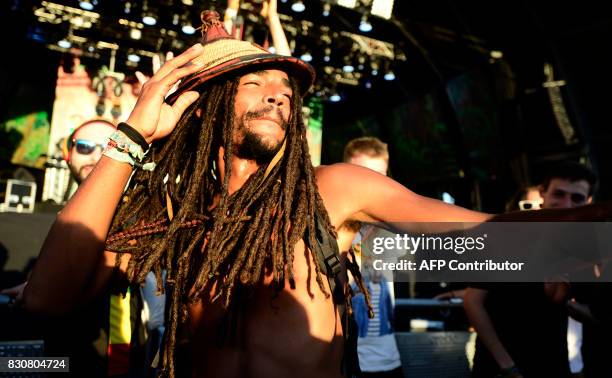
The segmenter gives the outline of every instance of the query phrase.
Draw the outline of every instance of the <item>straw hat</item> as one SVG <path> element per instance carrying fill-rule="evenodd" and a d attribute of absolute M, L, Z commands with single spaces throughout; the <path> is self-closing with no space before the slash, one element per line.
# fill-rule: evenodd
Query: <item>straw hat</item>
<path fill-rule="evenodd" d="M 290 76 L 295 78 L 300 86 L 301 96 L 305 95 L 314 82 L 315 73 L 312 66 L 298 58 L 274 54 L 253 43 L 232 38 L 226 31 L 219 19 L 219 15 L 216 11 L 205 10 L 201 14 L 203 38 L 201 42 L 204 48 L 202 54 L 194 59 L 194 63 L 202 65 L 202 70 L 184 79 L 177 90 L 167 98 L 166 102 L 173 103 L 180 94 L 190 90 L 195 90 L 208 80 L 223 74 L 248 67 L 259 66 L 263 69 L 270 68 L 283 70 Z"/>

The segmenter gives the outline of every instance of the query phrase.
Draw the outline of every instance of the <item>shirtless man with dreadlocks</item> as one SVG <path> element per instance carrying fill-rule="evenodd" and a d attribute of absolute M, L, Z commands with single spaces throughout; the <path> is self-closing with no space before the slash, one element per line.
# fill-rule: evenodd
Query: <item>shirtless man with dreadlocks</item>
<path fill-rule="evenodd" d="M 203 12 L 204 41 L 166 63 L 144 86 L 141 94 L 122 132 L 113 135 L 103 158 L 58 217 L 49 234 L 24 295 L 25 306 L 33 310 L 59 313 L 67 310 L 84 297 L 117 280 L 114 272 L 122 271 L 130 282 L 142 282 L 150 270 L 160 279 L 162 269 L 167 270 L 167 301 L 166 332 L 160 358 L 162 376 L 175 376 L 174 353 L 180 328 L 186 327 L 192 349 L 194 377 L 340 377 L 343 346 L 341 317 L 330 293 L 330 286 L 314 252 L 321 227 L 327 234 L 347 220 L 401 222 L 447 221 L 478 222 L 489 220 L 490 216 L 420 196 L 387 177 L 362 167 L 341 164 L 314 169 L 309 158 L 305 127 L 301 118 L 301 99 L 313 81 L 313 69 L 299 59 L 274 55 L 250 43 L 228 38 L 214 12 Z M 165 100 L 168 91 L 181 79 L 179 89 Z M 143 158 L 142 153 L 152 142 L 151 150 Z M 135 168 L 128 190 L 123 191 Z"/>

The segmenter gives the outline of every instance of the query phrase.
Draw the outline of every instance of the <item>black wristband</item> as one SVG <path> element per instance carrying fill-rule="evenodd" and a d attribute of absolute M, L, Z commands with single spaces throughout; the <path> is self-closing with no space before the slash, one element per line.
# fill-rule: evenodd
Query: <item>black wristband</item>
<path fill-rule="evenodd" d="M 145 153 L 149 149 L 149 145 L 144 138 L 139 132 L 126 123 L 122 122 L 118 124 L 117 130 L 122 132 L 131 140 L 135 143 L 139 145 Z"/>

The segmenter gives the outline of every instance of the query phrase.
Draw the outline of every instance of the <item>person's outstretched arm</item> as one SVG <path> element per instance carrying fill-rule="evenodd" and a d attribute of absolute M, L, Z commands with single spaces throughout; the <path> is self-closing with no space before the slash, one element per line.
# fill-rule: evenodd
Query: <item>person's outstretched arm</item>
<path fill-rule="evenodd" d="M 483 344 L 497 363 L 500 369 L 506 369 L 514 366 L 514 362 L 502 343 L 499 338 L 484 304 L 488 291 L 471 287 L 466 289 L 464 297 L 464 309 L 469 320 L 476 330 Z"/>
<path fill-rule="evenodd" d="M 340 163 L 316 168 L 317 182 L 320 192 L 325 193 L 324 199 L 328 198 L 325 204 L 329 213 L 339 219 L 332 219 L 333 223 L 351 220 L 368 222 L 401 223 L 411 223 L 428 222 L 429 232 L 444 232 L 453 231 L 453 225 L 449 223 L 447 225 L 441 224 L 434 230 L 435 222 L 447 222 L 480 223 L 489 221 L 502 222 L 548 222 L 561 221 L 568 222 L 609 220 L 612 216 L 612 202 L 608 202 L 569 209 L 543 209 L 536 211 L 523 211 L 494 215 L 468 209 L 414 193 L 401 184 L 388 177 L 366 168 L 350 164 Z"/>
<path fill-rule="evenodd" d="M 317 183 L 320 191 L 326 201 L 325 205 L 330 215 L 339 219 L 332 219 L 332 224 L 339 224 L 347 220 L 352 220 L 368 222 L 400 223 L 437 222 L 472 222 L 477 223 L 484 222 L 492 218 L 490 214 L 474 211 L 416 194 L 399 183 L 388 177 L 366 168 L 351 164 L 341 163 L 328 166 L 321 166 L 317 168 Z M 441 228 L 440 232 L 447 231 Z"/>
<path fill-rule="evenodd" d="M 277 12 L 277 0 L 266 0 L 263 4 L 261 14 L 264 18 L 269 28 L 272 39 L 272 42 L 277 54 L 282 55 L 291 56 L 291 50 Z"/>
<path fill-rule="evenodd" d="M 24 291 L 23 304 L 28 310 L 51 313 L 63 313 L 92 293 L 105 287 L 112 275 L 114 263 L 114 254 L 104 251 L 105 242 L 115 211 L 132 171 L 131 165 L 103 156 L 96 166 L 64 208 L 58 215 L 48 234 L 35 267 Z M 149 143 L 166 136 L 172 131 L 185 109 L 199 97 L 198 92 L 186 92 L 171 106 L 164 102 L 165 96 L 178 80 L 202 68 L 192 64 L 185 66 L 201 53 L 202 46 L 198 44 L 165 64 L 143 87 L 135 107 L 126 122 L 139 132 Z"/>

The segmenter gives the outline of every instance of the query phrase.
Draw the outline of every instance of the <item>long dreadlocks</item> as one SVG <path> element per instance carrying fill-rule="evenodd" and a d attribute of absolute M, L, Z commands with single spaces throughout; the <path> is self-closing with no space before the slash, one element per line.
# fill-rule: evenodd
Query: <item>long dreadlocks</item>
<path fill-rule="evenodd" d="M 266 176 L 266 166 L 257 170 L 238 191 L 229 196 L 228 187 L 233 151 L 234 115 L 234 100 L 239 80 L 210 80 L 198 100 L 188 108 L 175 129 L 168 137 L 155 143 L 147 159 L 158 164 L 153 172 L 137 171 L 115 215 L 106 248 L 120 253 L 116 265 L 124 252 L 131 255 L 127 271 L 128 281 L 141 284 L 148 272 L 153 271 L 157 279 L 158 291 L 163 292 L 162 270 L 166 270 L 166 332 L 162 349 L 162 376 L 175 376 L 174 353 L 179 325 L 186 320 L 187 306 L 197 300 L 214 281 L 218 284 L 214 300 L 221 300 L 225 308 L 229 307 L 236 285 L 253 286 L 260 283 L 265 265 L 272 269 L 276 290 L 281 291 L 286 280 L 294 287 L 293 265 L 295 244 L 307 234 L 306 248 L 312 252 L 315 241 L 315 214 L 319 215 L 325 226 L 335 235 L 328 216 L 316 187 L 313 167 L 310 161 L 305 128 L 301 116 L 301 100 L 297 94 L 292 102 L 291 115 L 286 128 L 285 149 L 281 159 Z M 224 147 L 225 176 L 220 183 L 215 172 L 215 162 L 220 146 Z M 318 265 L 313 263 L 319 288 L 328 296 Z M 300 93 L 296 82 L 291 80 L 292 93 Z M 218 204 L 210 211 L 216 196 Z"/>

